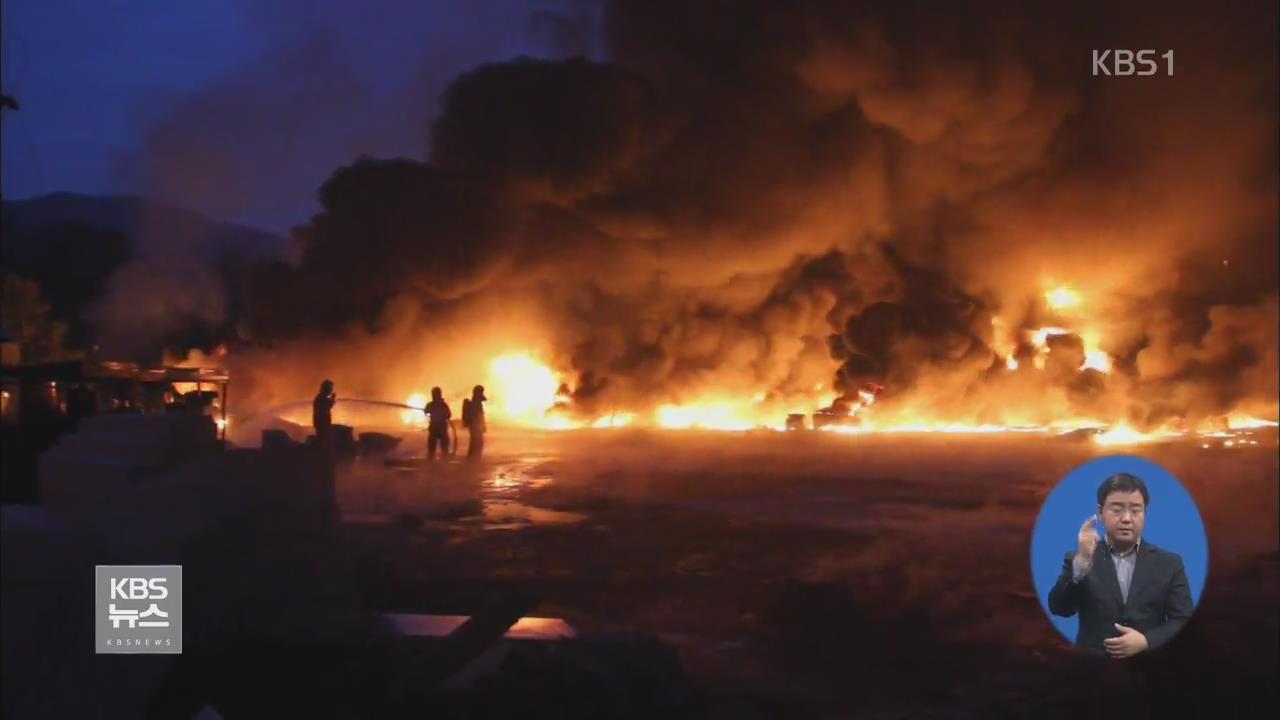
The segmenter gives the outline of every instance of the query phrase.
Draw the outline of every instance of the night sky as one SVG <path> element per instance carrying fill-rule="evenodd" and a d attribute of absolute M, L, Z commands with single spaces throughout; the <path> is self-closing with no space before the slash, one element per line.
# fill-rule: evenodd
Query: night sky
<path fill-rule="evenodd" d="M 141 193 L 226 219 L 278 230 L 306 220 L 315 209 L 315 190 L 335 168 L 360 156 L 424 158 L 428 124 L 438 110 L 438 96 L 454 76 L 477 65 L 526 55 L 547 58 L 597 54 L 596 3 L 499 0 L 373 0 L 356 4 L 342 0 L 210 0 L 194 3 L 159 0 L 10 0 L 3 4 L 3 89 L 21 104 L 20 112 L 6 114 L 3 142 L 3 196 L 14 200 L 59 190 L 96 194 Z"/>

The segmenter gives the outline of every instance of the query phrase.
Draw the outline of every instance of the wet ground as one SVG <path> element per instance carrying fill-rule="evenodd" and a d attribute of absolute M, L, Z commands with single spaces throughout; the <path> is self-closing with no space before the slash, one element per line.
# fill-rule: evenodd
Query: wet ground
<path fill-rule="evenodd" d="M 1115 668 L 1080 659 L 1043 615 L 1029 574 L 1029 541 L 1040 503 L 1055 482 L 1074 466 L 1104 452 L 1086 440 L 1031 437 L 846 437 L 807 433 L 671 433 L 619 430 L 491 436 L 491 455 L 479 464 L 452 459 L 427 464 L 406 450 L 398 459 L 364 458 L 338 478 L 338 499 L 365 603 L 387 612 L 465 613 L 494 588 L 519 587 L 543 598 L 538 614 L 563 618 L 582 631 L 623 630 L 654 634 L 679 649 L 684 663 L 724 716 L 1017 717 L 1082 711 L 1107 693 L 1155 707 L 1195 708 L 1226 717 L 1249 701 L 1258 709 L 1277 704 L 1275 677 L 1280 574 L 1277 546 L 1277 462 L 1273 436 L 1258 446 L 1228 449 L 1183 443 L 1125 449 L 1159 462 L 1180 478 L 1199 503 L 1211 542 L 1210 575 L 1198 612 L 1178 641 L 1145 665 L 1143 686 L 1102 682 Z"/>

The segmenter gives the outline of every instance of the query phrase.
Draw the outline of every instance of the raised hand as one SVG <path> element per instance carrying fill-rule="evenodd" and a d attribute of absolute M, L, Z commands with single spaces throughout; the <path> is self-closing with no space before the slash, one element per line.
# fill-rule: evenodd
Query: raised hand
<path fill-rule="evenodd" d="M 1078 543 L 1078 556 L 1082 565 L 1087 565 L 1091 564 L 1094 552 L 1099 541 L 1100 537 L 1094 527 L 1094 525 L 1097 520 L 1097 515 L 1095 514 L 1086 519 L 1080 528 L 1077 539 Z"/>

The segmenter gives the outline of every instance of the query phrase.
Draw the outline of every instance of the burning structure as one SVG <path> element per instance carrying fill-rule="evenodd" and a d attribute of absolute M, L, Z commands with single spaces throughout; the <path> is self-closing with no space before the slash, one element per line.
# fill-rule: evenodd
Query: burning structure
<path fill-rule="evenodd" d="M 4 499 L 29 501 L 36 497 L 37 458 L 58 439 L 76 430 L 83 420 L 101 415 L 128 414 L 178 413 L 206 416 L 222 439 L 226 439 L 229 375 L 222 369 L 206 367 L 147 367 L 132 363 L 83 359 L 48 363 L 17 363 L 0 366 L 0 420 L 5 444 Z"/>
<path fill-rule="evenodd" d="M 62 417 L 72 424 L 84 417 L 106 413 L 139 413 L 183 410 L 214 414 L 219 429 L 226 429 L 226 401 L 230 378 L 225 371 L 215 368 L 187 367 L 142 367 L 135 363 L 107 361 L 75 360 L 51 363 L 6 365 L 0 368 L 0 379 L 4 386 L 4 421 L 11 424 Z"/>

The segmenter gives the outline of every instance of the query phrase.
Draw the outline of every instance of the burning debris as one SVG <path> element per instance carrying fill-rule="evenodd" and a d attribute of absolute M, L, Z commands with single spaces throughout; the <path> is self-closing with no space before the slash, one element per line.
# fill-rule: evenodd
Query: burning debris
<path fill-rule="evenodd" d="M 859 411 L 873 404 L 876 398 L 883 390 L 883 386 L 872 383 L 866 383 L 856 391 L 854 400 L 850 400 L 843 397 L 836 398 L 829 407 L 819 409 L 813 415 L 813 429 L 845 427 L 856 427 L 860 424 Z"/>
<path fill-rule="evenodd" d="M 484 379 L 496 401 L 494 416 L 500 424 L 540 430 L 579 430 L 646 426 L 671 430 L 753 431 L 811 429 L 846 434 L 869 433 L 1039 433 L 1051 436 L 1087 438 L 1100 445 L 1124 445 L 1192 439 L 1208 447 L 1240 447 L 1272 442 L 1267 431 L 1277 423 L 1239 413 L 1215 416 L 1196 423 L 1172 422 L 1142 429 L 1125 420 L 1115 423 L 1078 413 L 1044 421 L 1008 422 L 951 422 L 943 418 L 906 415 L 891 407 L 887 414 L 881 416 L 882 398 L 896 395 L 889 387 L 841 369 L 845 384 L 855 377 L 864 381 L 851 392 L 835 395 L 830 402 L 810 411 L 780 412 L 781 402 L 761 392 L 749 399 L 728 398 L 702 402 L 661 404 L 646 411 L 611 409 L 597 415 L 586 414 L 577 400 L 579 396 L 562 372 L 557 372 L 528 352 L 504 353 L 490 362 Z M 1086 340 L 1064 327 L 1050 326 L 1022 331 L 1023 340 L 1007 364 L 996 356 L 985 373 L 992 383 L 1016 381 L 1029 376 L 1036 384 L 1054 376 L 1063 379 L 1069 392 L 1085 397 L 1104 388 L 1112 368 L 1109 355 L 1091 356 Z M 335 414 L 346 424 L 368 424 L 352 414 L 351 403 L 397 407 L 400 431 L 420 431 L 426 428 L 426 394 L 414 391 L 401 403 L 346 398 Z M 822 385 L 818 383 L 805 401 L 820 397 Z M 305 426 L 305 418 L 286 415 L 285 419 Z"/>

